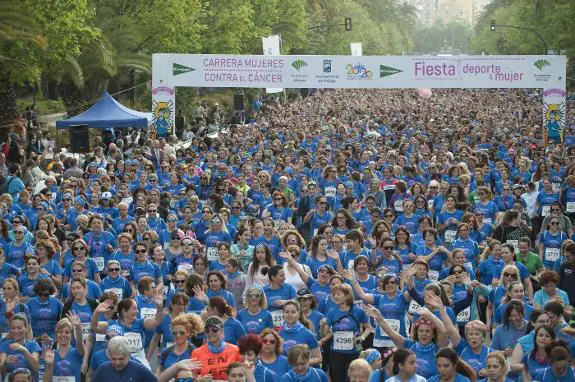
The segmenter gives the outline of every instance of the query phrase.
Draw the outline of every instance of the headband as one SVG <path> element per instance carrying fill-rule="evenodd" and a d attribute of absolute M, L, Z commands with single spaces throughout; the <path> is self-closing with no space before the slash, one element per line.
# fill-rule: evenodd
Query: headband
<path fill-rule="evenodd" d="M 264 294 L 264 290 L 262 286 L 259 284 L 255 283 L 251 285 L 250 286 L 247 290 L 256 289 L 263 295 Z"/>
<path fill-rule="evenodd" d="M 370 364 L 372 364 L 381 358 L 381 354 L 377 350 L 375 351 L 369 352 L 365 358 L 366 361 Z"/>

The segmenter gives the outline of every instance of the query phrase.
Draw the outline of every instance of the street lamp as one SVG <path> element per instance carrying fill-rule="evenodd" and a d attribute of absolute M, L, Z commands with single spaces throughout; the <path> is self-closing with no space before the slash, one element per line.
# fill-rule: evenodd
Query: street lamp
<path fill-rule="evenodd" d="M 540 33 L 538 32 L 534 29 L 528 27 L 518 26 L 500 24 L 496 24 L 496 20 L 491 20 L 491 31 L 495 31 L 496 27 L 500 27 L 516 29 L 525 30 L 529 31 L 535 34 L 541 41 L 544 47 L 544 55 L 548 55 L 548 47 L 546 42 Z"/>
<path fill-rule="evenodd" d="M 340 26 L 344 26 L 345 27 L 345 31 L 351 31 L 352 29 L 352 19 L 348 17 L 347 17 L 344 19 L 344 23 L 335 24 L 321 25 L 313 26 L 308 28 L 308 30 L 323 28 L 328 27 Z"/>

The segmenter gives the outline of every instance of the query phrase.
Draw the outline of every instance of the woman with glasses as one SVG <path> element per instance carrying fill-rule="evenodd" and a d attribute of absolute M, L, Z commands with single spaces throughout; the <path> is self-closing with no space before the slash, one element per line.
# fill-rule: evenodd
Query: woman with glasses
<path fill-rule="evenodd" d="M 33 380 L 38 381 L 38 373 L 40 366 L 39 360 L 42 349 L 36 341 L 31 340 L 27 340 L 27 333 L 29 329 L 29 322 L 27 318 L 24 314 L 19 313 L 15 315 L 10 319 L 9 328 L 9 337 L 4 340 L 0 343 L 0 373 L 3 378 L 10 378 L 14 379 L 17 374 L 27 374 L 22 370 L 28 370 L 28 375 L 33 374 Z"/>
<path fill-rule="evenodd" d="M 206 250 L 206 255 L 210 264 L 218 261 L 218 257 L 219 253 L 218 244 L 223 242 L 231 245 L 232 241 L 230 234 L 227 229 L 223 220 L 219 216 L 215 216 L 210 219 L 209 229 L 205 233 L 204 241 Z"/>
<path fill-rule="evenodd" d="M 181 239 L 180 242 L 181 253 L 178 255 L 172 258 L 171 262 L 176 270 L 183 270 L 189 272 L 193 272 L 193 260 L 197 257 L 195 251 L 195 244 L 193 239 L 186 236 Z"/>
<path fill-rule="evenodd" d="M 138 231 L 138 226 L 135 221 L 131 221 L 127 223 L 126 223 L 123 228 L 122 233 L 127 233 L 130 237 L 130 241 L 133 242 L 137 241 L 140 236 L 141 238 L 141 236 Z"/>
<path fill-rule="evenodd" d="M 316 235 L 318 230 L 321 225 L 330 223 L 333 219 L 333 215 L 329 211 L 328 202 L 327 198 L 322 196 L 318 196 L 315 200 L 316 207 L 312 209 L 304 216 L 303 221 L 304 224 L 310 223 L 310 240 Z"/>
<path fill-rule="evenodd" d="M 494 278 L 493 282 L 496 283 L 501 276 L 502 270 L 506 265 L 512 265 L 516 266 L 519 271 L 519 279 L 523 284 L 525 288 L 525 291 L 530 303 L 533 301 L 533 287 L 531 281 L 530 274 L 527 268 L 522 264 L 516 261 L 515 260 L 515 247 L 508 243 L 502 245 L 501 256 L 503 263 L 496 268 L 494 272 Z"/>
<path fill-rule="evenodd" d="M 333 227 L 333 233 L 343 235 L 347 234 L 352 229 L 356 228 L 356 222 L 350 213 L 345 209 L 339 208 L 336 212 L 331 222 L 331 226 Z"/>
<path fill-rule="evenodd" d="M 492 325 L 495 311 L 498 309 L 507 293 L 507 290 L 512 282 L 519 281 L 520 283 L 520 273 L 518 269 L 515 265 L 509 264 L 511 265 L 505 265 L 497 282 L 497 286 L 491 289 L 489 293 L 487 309 L 486 310 L 486 323 L 489 328 L 492 328 Z"/>
<path fill-rule="evenodd" d="M 124 233 L 118 236 L 119 248 L 108 258 L 115 260 L 119 262 L 121 266 L 121 275 L 127 278 L 129 277 L 131 269 L 135 261 L 136 255 L 136 251 L 141 252 L 147 253 L 147 247 L 145 243 L 141 242 L 137 242 L 132 246 L 130 239 L 128 235 Z"/>
<path fill-rule="evenodd" d="M 57 298 L 53 297 L 57 291 L 51 280 L 47 279 L 39 279 L 34 286 L 33 290 L 35 297 L 30 298 L 26 304 L 30 311 L 31 323 L 33 334 L 36 339 L 44 344 L 50 344 L 55 334 L 55 327 L 62 313 L 63 305 Z"/>
<path fill-rule="evenodd" d="M 119 216 L 119 211 L 117 207 L 116 208 L 112 199 L 112 194 L 109 192 L 104 192 L 101 196 L 99 203 L 99 207 L 95 209 L 94 213 L 95 212 L 104 216 L 109 216 L 113 219 L 117 219 Z"/>
<path fill-rule="evenodd" d="M 193 313 L 176 315 L 171 322 L 171 326 L 170 335 L 172 339 L 171 343 L 163 350 L 160 356 L 160 365 L 157 371 L 158 375 L 165 370 L 181 360 L 190 359 L 195 346 L 190 343 L 191 338 L 203 333 L 204 329 L 204 324 L 200 317 Z"/>
<path fill-rule="evenodd" d="M 14 236 L 14 240 L 8 243 L 8 245 L 4 249 L 6 254 L 6 261 L 11 264 L 21 269 L 24 267 L 24 259 L 25 255 L 30 254 L 34 254 L 34 247 L 30 243 L 26 242 L 25 237 L 28 231 L 25 226 L 19 226 L 13 230 Z"/>
<path fill-rule="evenodd" d="M 70 261 L 65 262 L 64 281 L 66 283 L 74 276 L 75 276 L 71 270 L 73 262 L 78 262 L 84 264 L 87 277 L 97 283 L 101 282 L 100 272 L 104 271 L 104 262 L 99 263 L 95 261 L 99 259 L 88 258 L 88 244 L 81 239 L 77 239 L 72 244 L 70 253 L 72 257 Z"/>
<path fill-rule="evenodd" d="M 268 306 L 266 297 L 263 289 L 260 284 L 252 284 L 246 288 L 245 303 L 246 308 L 239 311 L 237 318 L 243 326 L 247 333 L 254 334 L 259 334 L 266 328 L 273 328 L 273 321 L 271 313 L 267 310 Z"/>
<path fill-rule="evenodd" d="M 277 191 L 273 193 L 273 204 L 264 209 L 262 216 L 264 218 L 270 218 L 273 220 L 276 230 L 279 226 L 279 222 L 283 221 L 287 222 L 291 224 L 292 220 L 293 213 L 292 209 L 288 206 L 288 202 L 285 196 L 281 192 Z"/>
<path fill-rule="evenodd" d="M 26 265 L 22 274 L 18 279 L 19 287 L 23 298 L 26 299 L 34 296 L 34 287 L 38 280 L 45 279 L 50 279 L 50 276 L 46 274 L 41 272 L 41 268 L 40 263 L 37 257 L 30 255 L 26 255 Z"/>
<path fill-rule="evenodd" d="M 147 207 L 147 223 L 148 229 L 152 230 L 159 233 L 167 227 L 165 221 L 158 214 L 158 205 L 153 203 L 149 203 Z"/>
<path fill-rule="evenodd" d="M 120 274 L 121 269 L 120 262 L 112 259 L 113 260 L 109 260 L 106 266 L 107 275 L 100 284 L 100 289 L 104 292 L 113 292 L 117 296 L 118 300 L 128 298 L 132 296 L 132 288 L 128 280 Z"/>
<path fill-rule="evenodd" d="M 179 230 L 178 225 L 178 218 L 176 214 L 170 213 L 167 217 L 166 221 L 167 225 L 166 229 L 159 232 L 159 236 L 160 242 L 166 250 L 170 246 L 170 242 L 175 239 L 172 238 L 173 234 L 181 232 L 183 237 L 183 232 Z"/>
<path fill-rule="evenodd" d="M 193 229 L 196 235 L 196 238 L 202 242 L 205 240 L 206 231 L 209 229 L 210 223 L 211 218 L 214 216 L 214 212 L 212 208 L 206 205 L 205 204 L 201 211 L 201 216 L 198 221 L 194 223 Z"/>
<path fill-rule="evenodd" d="M 145 243 L 138 243 L 134 245 L 134 252 L 135 256 L 134 261 L 131 267 L 129 275 L 132 285 L 137 285 L 142 278 L 147 276 L 152 278 L 156 284 L 163 285 L 161 273 L 159 267 L 150 261 L 149 252 Z"/>
<path fill-rule="evenodd" d="M 382 278 L 383 282 L 384 293 L 380 294 L 376 293 L 366 293 L 357 280 L 351 273 L 347 272 L 344 275 L 351 281 L 354 291 L 361 300 L 378 308 L 390 326 L 397 332 L 404 337 L 408 336 L 405 317 L 408 310 L 411 299 L 407 291 L 402 292 L 399 285 L 400 279 L 394 274 L 387 274 Z M 393 346 L 393 342 L 391 338 L 384 333 L 379 327 L 376 327 L 373 342 L 374 347 L 380 349 Z"/>
<path fill-rule="evenodd" d="M 152 263 L 155 268 L 159 269 L 162 278 L 162 282 L 164 286 L 164 297 L 166 297 L 170 289 L 171 282 L 175 271 L 175 268 L 172 263 L 166 260 L 166 256 L 161 244 L 157 243 L 157 244 L 152 245 L 150 252 L 151 252 L 151 257 Z"/>
<path fill-rule="evenodd" d="M 23 314 L 28 318 L 28 322 L 30 322 L 30 313 L 28 307 L 21 302 L 19 287 L 18 282 L 13 278 L 8 278 L 2 282 L 2 288 L 3 298 L 0 302 L 0 332 L 3 339 L 9 331 L 9 322 L 10 318 L 19 313 Z M 32 332 L 30 328 L 27 338 L 32 340 Z"/>
<path fill-rule="evenodd" d="M 183 293 L 178 292 L 173 295 L 168 308 L 168 314 L 165 314 L 161 325 L 157 327 L 147 349 L 148 356 L 152 354 L 158 346 L 161 338 L 162 343 L 161 347 L 162 351 L 171 346 L 174 345 L 174 337 L 172 334 L 172 323 L 177 317 L 186 313 L 189 305 L 189 297 Z"/>
<path fill-rule="evenodd" d="M 265 328 L 260 335 L 262 342 L 262 349 L 259 358 L 263 365 L 274 374 L 274 378 L 281 378 L 290 368 L 288 361 L 286 356 L 282 355 L 283 341 L 277 332 L 270 328 Z"/>
<path fill-rule="evenodd" d="M 538 248 L 539 256 L 543 259 L 543 263 L 546 269 L 553 269 L 554 264 L 559 258 L 561 254 L 561 249 L 562 245 L 568 238 L 567 234 L 559 229 L 561 222 L 558 217 L 553 216 L 549 219 L 547 228 L 539 236 Z"/>

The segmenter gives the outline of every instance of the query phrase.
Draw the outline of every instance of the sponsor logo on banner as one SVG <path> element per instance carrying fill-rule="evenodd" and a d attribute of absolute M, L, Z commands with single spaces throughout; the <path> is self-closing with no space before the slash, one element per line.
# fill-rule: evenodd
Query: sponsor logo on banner
<path fill-rule="evenodd" d="M 168 87 L 162 86 L 152 89 L 152 94 L 155 95 L 161 93 L 172 95 L 174 94 L 174 89 Z"/>
<path fill-rule="evenodd" d="M 544 59 L 540 59 L 535 62 L 534 65 L 538 70 L 542 72 L 546 72 L 546 68 L 551 66 L 550 62 Z M 549 82 L 551 79 L 551 75 L 549 74 L 534 74 L 534 79 L 538 82 Z"/>
<path fill-rule="evenodd" d="M 551 65 L 547 60 L 543 59 L 536 61 L 533 65 L 541 71 L 546 67 L 550 67 Z"/>
<path fill-rule="evenodd" d="M 347 79 L 352 80 L 371 80 L 373 77 L 373 72 L 367 69 L 363 64 L 359 63 L 350 64 L 346 65 L 346 73 Z"/>
<path fill-rule="evenodd" d="M 395 68 L 383 65 L 380 65 L 380 78 L 382 78 L 396 74 L 401 72 L 403 71 Z"/>
<path fill-rule="evenodd" d="M 173 63 L 173 76 L 175 76 L 186 73 L 191 72 L 196 70 L 193 68 L 182 65 L 181 64 Z"/>
<path fill-rule="evenodd" d="M 327 60 L 323 60 L 323 72 L 326 73 L 331 73 L 332 69 L 332 60 L 331 60 L 325 59 Z"/>
<path fill-rule="evenodd" d="M 335 84 L 340 76 L 332 72 L 332 67 L 333 59 L 324 59 L 322 62 L 322 68 L 323 74 L 319 74 L 319 73 L 315 75 L 315 79 L 318 84 Z"/>
<path fill-rule="evenodd" d="M 297 60 L 291 63 L 292 67 L 298 71 L 299 72 L 303 67 L 307 67 L 307 63 L 305 61 L 301 60 Z"/>

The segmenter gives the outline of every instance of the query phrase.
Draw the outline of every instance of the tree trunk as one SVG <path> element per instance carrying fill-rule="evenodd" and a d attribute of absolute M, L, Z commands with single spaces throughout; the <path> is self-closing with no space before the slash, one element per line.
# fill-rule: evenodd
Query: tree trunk
<path fill-rule="evenodd" d="M 14 88 L 14 84 L 6 74 L 2 74 L 0 77 L 0 143 L 7 142 L 9 133 L 10 133 L 14 120 L 18 115 Z"/>

